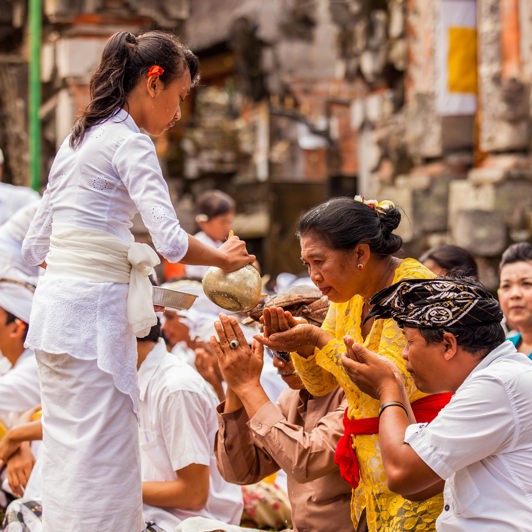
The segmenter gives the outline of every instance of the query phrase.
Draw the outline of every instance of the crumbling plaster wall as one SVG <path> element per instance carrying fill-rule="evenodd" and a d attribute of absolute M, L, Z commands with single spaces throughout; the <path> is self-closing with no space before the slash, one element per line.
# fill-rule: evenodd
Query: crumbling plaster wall
<path fill-rule="evenodd" d="M 187 21 L 186 40 L 188 45 L 199 52 L 219 43 L 231 39 L 231 31 L 240 19 L 247 19 L 256 29 L 256 35 L 264 44 L 262 61 L 270 82 L 274 84 L 277 77 L 285 78 L 289 83 L 293 77 L 300 78 L 321 79 L 335 76 L 335 36 L 328 12 L 329 0 L 318 0 L 310 2 L 272 0 L 267 2 L 260 0 L 217 0 L 215 4 L 208 0 L 197 0 L 191 3 L 189 17 Z M 277 92 L 275 85 L 271 93 Z"/>
<path fill-rule="evenodd" d="M 442 21 L 442 9 L 448 9 L 452 1 L 443 5 L 442 0 L 387 1 L 389 21 L 391 9 L 403 9 L 403 31 L 388 27 L 387 40 L 398 34 L 407 39 L 408 59 L 404 75 L 404 104 L 372 120 L 369 112 L 354 125 L 365 131 L 367 153 L 371 155 L 370 164 L 361 165 L 366 174 L 362 180 L 367 195 L 393 199 L 405 210 L 404 220 L 400 228 L 407 253 L 416 256 L 430 246 L 445 242 L 452 242 L 469 249 L 479 261 L 481 277 L 490 287 L 496 286 L 498 261 L 503 250 L 513 241 L 532 240 L 532 173 L 530 169 L 530 108 L 532 3 L 519 0 L 476 0 L 478 61 L 478 87 L 476 111 L 455 116 L 442 114 L 438 108 L 438 84 L 437 37 Z M 387 91 L 378 91 L 364 78 L 368 91 L 353 108 L 368 108 L 368 100 L 377 98 L 382 109 Z M 398 85 L 387 88 L 397 98 Z"/>

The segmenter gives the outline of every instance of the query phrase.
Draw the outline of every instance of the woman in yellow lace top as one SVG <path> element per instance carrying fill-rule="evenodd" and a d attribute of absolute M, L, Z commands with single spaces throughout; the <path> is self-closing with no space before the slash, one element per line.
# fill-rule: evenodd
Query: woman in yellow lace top
<path fill-rule="evenodd" d="M 346 413 L 349 420 L 362 420 L 374 423 L 379 411 L 379 402 L 359 390 L 346 373 L 341 361 L 341 354 L 345 353 L 344 336 L 348 335 L 371 350 L 390 359 L 400 368 L 412 403 L 425 395 L 417 390 L 401 356 L 406 342 L 402 331 L 392 319 L 364 320 L 370 309 L 369 301 L 376 292 L 404 278 L 431 278 L 435 275 L 414 259 L 400 259 L 393 256 L 401 247 L 403 241 L 392 232 L 399 224 L 401 217 L 399 210 L 390 202 L 364 202 L 358 198 L 335 198 L 310 210 L 300 219 L 298 234 L 300 241 L 302 258 L 313 282 L 330 300 L 329 311 L 321 328 L 297 322 L 290 314 L 278 309 L 264 310 L 264 337 L 257 339 L 274 350 L 291 352 L 292 359 L 309 392 L 318 396 L 324 395 L 340 385 L 345 391 L 349 406 Z M 435 530 L 435 521 L 442 509 L 441 486 L 432 493 L 420 494 L 417 502 L 407 500 L 388 490 L 380 453 L 377 428 L 359 434 L 348 433 L 346 437 L 356 453 L 359 467 L 359 484 L 353 489 L 352 506 L 352 517 L 355 529 L 364 530 L 365 521 L 370 532 L 422 531 Z"/>

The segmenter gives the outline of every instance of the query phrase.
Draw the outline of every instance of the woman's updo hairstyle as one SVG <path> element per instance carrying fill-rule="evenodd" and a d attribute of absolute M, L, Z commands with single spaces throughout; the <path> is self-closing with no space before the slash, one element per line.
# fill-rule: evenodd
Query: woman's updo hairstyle
<path fill-rule="evenodd" d="M 298 226 L 297 236 L 300 237 L 311 233 L 322 239 L 333 249 L 349 250 L 362 243 L 368 244 L 372 252 L 384 256 L 392 255 L 402 247 L 402 238 L 392 233 L 399 225 L 401 218 L 400 211 L 390 202 L 367 202 L 345 197 L 334 198 L 311 209 L 300 218 Z"/>
<path fill-rule="evenodd" d="M 75 147 L 82 141 L 88 128 L 103 121 L 122 108 L 127 106 L 127 97 L 142 76 L 146 76 L 151 66 L 159 66 L 165 71 L 158 77 L 165 84 L 183 76 L 186 71 L 190 72 L 192 87 L 199 82 L 199 62 L 194 53 L 181 43 L 175 35 L 161 31 L 150 31 L 137 37 L 129 32 L 124 31 L 113 34 L 105 45 L 99 66 L 90 81 L 90 102 L 82 116 L 74 124 L 70 139 L 70 146 Z"/>

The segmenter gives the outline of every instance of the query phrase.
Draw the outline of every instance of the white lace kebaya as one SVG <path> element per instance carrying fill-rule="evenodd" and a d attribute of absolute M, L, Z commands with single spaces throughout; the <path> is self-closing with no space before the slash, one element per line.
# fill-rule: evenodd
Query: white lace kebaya
<path fill-rule="evenodd" d="M 48 185 L 23 244 L 23 256 L 28 263 L 36 265 L 48 260 L 51 235 L 57 235 L 63 225 L 78 229 L 81 242 L 92 231 L 100 231 L 119 240 L 128 248 L 134 240 L 131 230 L 134 216 L 139 213 L 152 238 L 153 245 L 159 253 L 171 262 L 179 261 L 188 249 L 188 235 L 181 227 L 170 199 L 167 185 L 163 177 L 153 144 L 149 136 L 141 132 L 131 117 L 122 109 L 110 119 L 89 129 L 83 142 L 74 150 L 65 139 L 51 167 Z M 128 285 L 122 282 L 84 278 L 69 269 L 68 261 L 61 264 L 61 275 L 41 275 L 34 298 L 29 330 L 26 345 L 50 353 L 67 353 L 76 358 L 87 360 L 96 359 L 99 367 L 112 375 L 116 388 L 129 395 L 137 412 L 138 392 L 136 368 L 136 340 L 127 317 Z"/>

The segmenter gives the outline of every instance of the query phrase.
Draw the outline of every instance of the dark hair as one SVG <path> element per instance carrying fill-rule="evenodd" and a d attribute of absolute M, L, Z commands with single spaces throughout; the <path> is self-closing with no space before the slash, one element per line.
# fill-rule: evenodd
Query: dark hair
<path fill-rule="evenodd" d="M 119 109 L 126 105 L 128 95 L 142 76 L 146 74 L 151 66 L 158 65 L 164 69 L 164 73 L 159 77 L 164 84 L 182 76 L 188 70 L 194 86 L 199 80 L 199 62 L 193 52 L 183 45 L 175 35 L 161 31 L 151 31 L 136 37 L 131 32 L 121 31 L 111 36 L 104 48 L 99 66 L 90 81 L 90 93 L 91 101 L 82 115 L 74 124 L 70 139 L 70 147 L 76 147 L 83 140 L 86 130 L 110 117 Z"/>
<path fill-rule="evenodd" d="M 137 342 L 157 342 L 162 335 L 162 328 L 161 323 L 159 317 L 157 317 L 157 322 L 150 330 L 147 336 L 140 338 L 137 337 Z M 152 286 L 159 286 L 155 273 L 153 273 L 147 276 Z"/>
<path fill-rule="evenodd" d="M 299 238 L 308 233 L 313 233 L 328 243 L 332 248 L 346 250 L 351 249 L 362 242 L 369 245 L 372 252 L 385 256 L 390 255 L 398 251 L 402 245 L 402 239 L 391 232 L 398 227 L 401 220 L 401 215 L 398 209 L 394 207 L 382 212 L 375 209 L 362 202 L 346 197 L 332 199 L 315 207 L 304 214 L 299 221 L 297 234 Z"/>
<path fill-rule="evenodd" d="M 510 245 L 503 253 L 499 266 L 499 270 L 501 270 L 503 266 L 513 263 L 531 261 L 532 259 L 532 244 L 527 242 L 521 242 Z"/>
<path fill-rule="evenodd" d="M 208 220 L 235 210 L 235 202 L 233 198 L 227 194 L 217 189 L 208 190 L 200 194 L 197 199 L 196 206 L 197 215 L 205 215 Z"/>
<path fill-rule="evenodd" d="M 427 328 L 422 328 L 418 329 L 421 335 L 427 343 L 442 343 L 444 332 L 449 332 L 456 336 L 457 344 L 470 353 L 479 353 L 485 356 L 491 351 L 505 341 L 506 337 L 503 327 L 499 321 L 473 327 L 465 327 Z"/>
<path fill-rule="evenodd" d="M 8 324 L 13 323 L 17 320 L 21 321 L 24 325 L 25 327 L 25 331 L 22 340 L 25 341 L 28 331 L 28 324 L 24 321 L 8 311 L 5 311 L 6 315 L 6 320 L 5 325 L 10 325 Z"/>
<path fill-rule="evenodd" d="M 444 244 L 432 248 L 426 252 L 420 257 L 419 261 L 423 263 L 429 259 L 433 261 L 448 273 L 453 274 L 461 274 L 478 279 L 478 267 L 476 261 L 469 251 L 459 246 L 448 244 Z"/>
<path fill-rule="evenodd" d="M 5 311 L 6 315 L 6 320 L 5 325 L 7 325 L 14 322 L 18 319 L 15 315 L 7 311 Z"/>
<path fill-rule="evenodd" d="M 139 342 L 158 342 L 158 340 L 161 336 L 161 323 L 158 317 L 157 318 L 157 322 L 150 330 L 150 331 L 147 336 L 141 338 L 137 338 L 138 343 Z"/>

